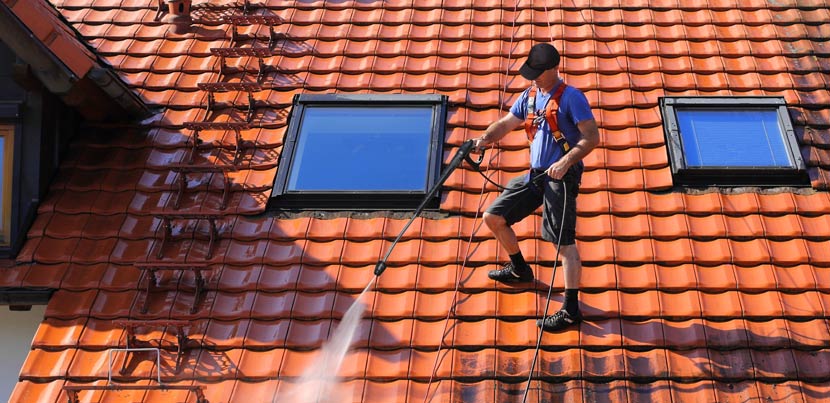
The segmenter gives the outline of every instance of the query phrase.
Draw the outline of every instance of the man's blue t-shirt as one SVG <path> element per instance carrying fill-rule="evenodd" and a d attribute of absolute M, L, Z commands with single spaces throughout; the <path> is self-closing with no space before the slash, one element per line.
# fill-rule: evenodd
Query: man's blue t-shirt
<path fill-rule="evenodd" d="M 561 96 L 557 116 L 558 127 L 572 148 L 580 140 L 581 134 L 576 124 L 594 117 L 587 99 L 581 91 L 568 85 Z M 546 169 L 564 155 L 562 148 L 554 139 L 546 119 L 538 128 L 530 148 L 531 153 L 530 158 L 531 168 L 538 169 Z M 524 121 L 527 115 L 527 100 L 530 90 L 529 88 L 523 92 L 512 106 L 510 112 L 515 116 Z M 541 110 L 543 114 L 548 101 L 555 92 L 559 85 L 565 84 L 561 81 L 550 93 L 544 94 L 537 89 L 536 102 L 536 109 Z M 584 166 L 581 161 L 574 166 L 580 176 Z"/>

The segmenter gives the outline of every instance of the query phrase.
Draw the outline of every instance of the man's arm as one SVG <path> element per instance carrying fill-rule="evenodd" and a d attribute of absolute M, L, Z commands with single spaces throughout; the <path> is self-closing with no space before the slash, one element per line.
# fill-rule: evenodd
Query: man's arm
<path fill-rule="evenodd" d="M 571 166 L 581 160 L 591 152 L 599 144 L 599 134 L 597 125 L 595 119 L 587 119 L 578 123 L 577 126 L 581 134 L 581 138 L 573 148 L 560 159 L 549 167 L 547 172 L 550 177 L 556 180 L 561 180 Z"/>
<path fill-rule="evenodd" d="M 515 129 L 524 122 L 523 121 L 511 113 L 507 113 L 504 117 L 493 123 L 486 129 L 484 134 L 475 140 L 475 145 L 474 149 L 478 150 L 489 144 L 490 144 L 499 140 Z"/>

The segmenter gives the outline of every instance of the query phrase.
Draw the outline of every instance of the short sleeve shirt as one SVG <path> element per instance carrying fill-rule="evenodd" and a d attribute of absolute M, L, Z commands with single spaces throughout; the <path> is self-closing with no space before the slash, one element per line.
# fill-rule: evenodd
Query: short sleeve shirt
<path fill-rule="evenodd" d="M 569 85 L 564 91 L 560 99 L 559 108 L 557 112 L 557 120 L 560 130 L 570 145 L 574 146 L 581 138 L 581 134 L 577 126 L 579 122 L 595 118 L 594 117 L 587 99 L 581 91 Z M 549 126 L 546 121 L 540 124 L 530 148 L 530 156 L 531 168 L 538 169 L 546 169 L 564 155 L 562 148 L 554 139 Z M 527 115 L 528 99 L 530 88 L 523 92 L 512 106 L 510 112 L 519 119 L 525 120 Z M 556 92 L 557 86 L 550 93 L 545 94 L 537 90 L 536 101 L 536 109 L 543 113 L 551 96 Z M 581 161 L 575 166 L 580 176 L 585 167 Z M 559 85 L 566 85 L 560 81 Z"/>

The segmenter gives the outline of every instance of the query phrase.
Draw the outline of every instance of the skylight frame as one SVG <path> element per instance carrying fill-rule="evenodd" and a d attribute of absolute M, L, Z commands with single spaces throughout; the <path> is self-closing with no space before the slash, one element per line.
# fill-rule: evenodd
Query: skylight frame
<path fill-rule="evenodd" d="M 672 174 L 676 185 L 687 186 L 722 186 L 726 187 L 745 186 L 809 186 L 809 179 L 806 172 L 806 166 L 801 155 L 794 128 L 783 97 L 719 97 L 697 96 L 679 96 L 675 97 L 659 97 L 659 104 Z M 709 110 L 732 111 L 772 111 L 776 114 L 784 148 L 784 152 L 790 161 L 790 165 L 766 166 L 732 166 L 722 165 L 688 166 L 685 157 L 680 123 L 677 114 L 679 110 L 697 110 L 704 111 Z"/>
<path fill-rule="evenodd" d="M 301 94 L 295 96 L 272 193 L 268 207 L 310 210 L 400 210 L 412 209 L 418 205 L 438 180 L 443 159 L 443 146 L 446 133 L 447 107 L 447 99 L 446 95 L 430 94 Z M 307 110 L 315 107 L 407 107 L 426 108 L 431 111 L 431 127 L 429 136 L 425 185 L 423 189 L 413 190 L 329 190 L 323 191 L 290 189 L 291 175 L 302 131 L 303 119 Z M 436 208 L 441 195 L 437 195 L 427 207 Z"/>

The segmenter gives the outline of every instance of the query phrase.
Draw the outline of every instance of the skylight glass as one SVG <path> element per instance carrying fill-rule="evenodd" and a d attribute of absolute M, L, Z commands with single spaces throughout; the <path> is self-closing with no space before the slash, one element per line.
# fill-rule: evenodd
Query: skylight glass
<path fill-rule="evenodd" d="M 776 109 L 757 109 L 727 110 L 678 108 L 676 112 L 682 140 L 684 158 L 688 167 L 720 166 L 725 167 L 789 167 L 794 164 L 788 152 Z"/>
<path fill-rule="evenodd" d="M 305 108 L 298 140 L 290 170 L 288 191 L 426 191 L 433 112 L 431 106 L 386 107 L 382 106 L 369 108 L 363 107 L 312 106 Z"/>
<path fill-rule="evenodd" d="M 404 209 L 418 205 L 437 180 L 442 160 L 446 120 L 446 97 L 440 95 L 318 94 L 296 96 L 285 139 L 271 200 L 277 205 L 311 209 L 363 209 L 367 208 Z"/>

